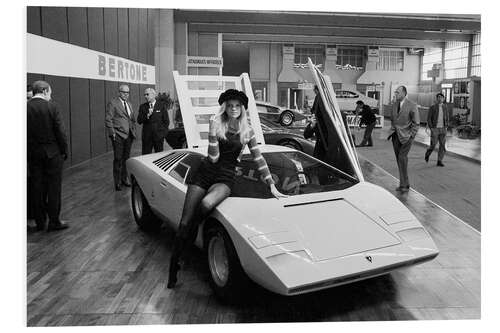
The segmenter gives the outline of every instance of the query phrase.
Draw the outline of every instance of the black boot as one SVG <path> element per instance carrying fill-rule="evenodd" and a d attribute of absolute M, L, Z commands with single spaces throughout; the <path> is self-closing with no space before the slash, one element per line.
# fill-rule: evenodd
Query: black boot
<path fill-rule="evenodd" d="M 172 257 L 170 262 L 169 273 L 168 281 L 167 286 L 168 289 L 172 289 L 175 287 L 177 280 L 177 273 L 180 268 L 180 266 L 178 263 L 177 258 Z"/>

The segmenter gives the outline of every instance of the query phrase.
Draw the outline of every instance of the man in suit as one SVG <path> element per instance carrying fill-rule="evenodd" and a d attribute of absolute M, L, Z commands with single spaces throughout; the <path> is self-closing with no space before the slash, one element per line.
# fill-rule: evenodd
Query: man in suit
<path fill-rule="evenodd" d="M 444 167 L 444 164 L 442 163 L 445 153 L 446 131 L 449 121 L 448 116 L 448 112 L 445 104 L 443 103 L 445 99 L 443 93 L 438 93 L 436 96 L 437 103 L 431 106 L 429 110 L 427 120 L 427 124 L 431 131 L 431 138 L 430 145 L 425 154 L 425 161 L 428 162 L 429 158 L 435 147 L 439 140 L 439 146 L 438 155 L 437 166 Z"/>
<path fill-rule="evenodd" d="M 49 219 L 47 231 L 52 231 L 65 229 L 69 226 L 60 220 L 62 175 L 63 161 L 67 159 L 68 148 L 67 139 L 59 106 L 50 100 L 52 91 L 50 85 L 44 81 L 37 81 L 33 83 L 33 96 L 27 103 L 27 141 L 28 163 L 32 186 L 34 216 L 37 230 L 45 229 L 47 214 Z"/>
<path fill-rule="evenodd" d="M 121 191 L 122 186 L 130 187 L 125 162 L 129 157 L 133 140 L 136 138 L 136 122 L 132 106 L 128 100 L 130 92 L 128 85 L 122 84 L 119 88 L 119 95 L 108 102 L 106 110 L 105 123 L 108 133 L 113 145 L 114 154 L 113 169 L 114 182 L 116 191 Z"/>
<path fill-rule="evenodd" d="M 156 100 L 156 94 L 155 90 L 151 88 L 146 88 L 144 94 L 147 103 L 140 104 L 137 120 L 138 123 L 143 125 L 142 132 L 142 154 L 151 154 L 153 147 L 155 152 L 159 152 L 163 151 L 163 143 L 168 131 L 169 121 L 167 106 L 165 103 Z"/>
<path fill-rule="evenodd" d="M 388 139 L 392 137 L 392 142 L 398 166 L 400 183 L 400 184 L 395 190 L 404 193 L 409 191 L 410 186 L 408 176 L 408 159 L 407 155 L 410 150 L 413 141 L 419 129 L 420 119 L 417 104 L 407 98 L 407 91 L 405 86 L 399 86 L 395 92 L 396 103 L 393 106 L 391 121 L 391 128 L 392 132 Z"/>

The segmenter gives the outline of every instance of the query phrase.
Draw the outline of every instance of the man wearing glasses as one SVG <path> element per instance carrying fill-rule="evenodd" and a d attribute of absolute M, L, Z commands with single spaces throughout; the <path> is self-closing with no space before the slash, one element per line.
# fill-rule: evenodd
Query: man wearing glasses
<path fill-rule="evenodd" d="M 106 108 L 105 123 L 107 129 L 108 135 L 112 141 L 114 153 L 113 170 L 114 182 L 116 191 L 121 191 L 122 186 L 130 187 L 130 183 L 127 177 L 126 162 L 130 155 L 131 146 L 133 141 L 136 137 L 136 121 L 132 106 L 128 100 L 130 92 L 129 86 L 124 84 L 119 86 L 119 92 L 118 96 L 111 99 L 108 103 Z"/>

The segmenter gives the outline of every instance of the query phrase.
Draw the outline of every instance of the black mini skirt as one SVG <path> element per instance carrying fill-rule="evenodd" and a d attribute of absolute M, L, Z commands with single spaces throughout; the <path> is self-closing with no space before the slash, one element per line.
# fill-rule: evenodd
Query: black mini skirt
<path fill-rule="evenodd" d="M 224 163 L 210 163 L 207 159 L 203 159 L 198 169 L 188 175 L 186 182 L 189 185 L 196 185 L 203 188 L 203 189 L 208 190 L 213 184 L 220 183 L 226 184 L 231 190 L 233 186 L 235 181 L 236 170 L 235 169 L 235 165 Z"/>

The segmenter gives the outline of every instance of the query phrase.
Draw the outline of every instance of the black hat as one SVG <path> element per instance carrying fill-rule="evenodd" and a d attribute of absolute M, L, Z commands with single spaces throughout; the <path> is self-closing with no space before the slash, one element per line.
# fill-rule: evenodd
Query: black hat
<path fill-rule="evenodd" d="M 218 101 L 219 105 L 221 105 L 225 102 L 232 99 L 237 100 L 238 100 L 244 105 L 245 109 L 248 109 L 248 98 L 244 92 L 236 90 L 237 89 L 228 89 L 220 95 Z"/>
<path fill-rule="evenodd" d="M 355 103 L 358 105 L 364 105 L 364 102 L 361 100 L 359 100 Z"/>

